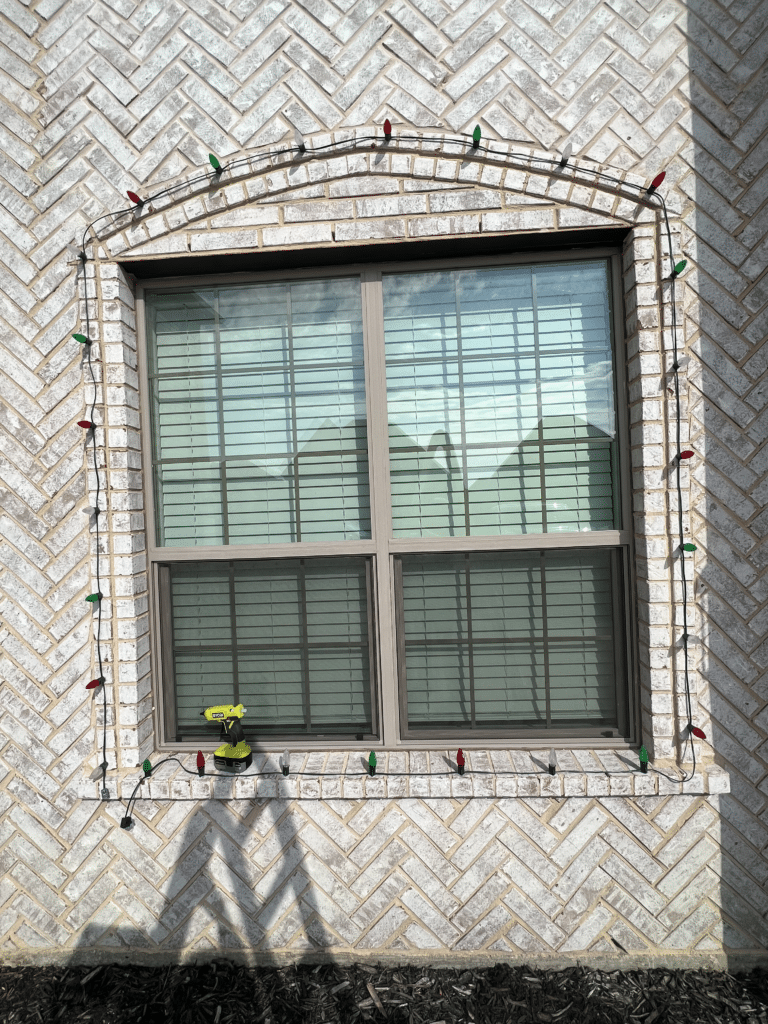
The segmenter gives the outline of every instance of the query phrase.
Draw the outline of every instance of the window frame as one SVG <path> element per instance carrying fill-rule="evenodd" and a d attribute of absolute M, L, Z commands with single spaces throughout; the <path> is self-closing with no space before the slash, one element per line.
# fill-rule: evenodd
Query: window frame
<path fill-rule="evenodd" d="M 626 685 L 619 700 L 620 729 L 593 731 L 573 729 L 483 731 L 462 736 L 461 745 L 468 749 L 487 748 L 491 740 L 504 747 L 525 749 L 563 739 L 576 748 L 631 746 L 635 742 L 639 719 L 639 701 L 632 495 L 621 256 L 616 246 L 587 246 L 579 249 L 559 249 L 498 255 L 333 265 L 259 272 L 146 279 L 136 282 L 137 358 L 139 377 L 139 407 L 150 612 L 150 648 L 159 748 L 195 749 L 198 742 L 176 741 L 175 702 L 173 693 L 169 633 L 170 609 L 161 567 L 175 561 L 222 561 L 294 558 L 346 554 L 373 557 L 372 611 L 376 638 L 376 689 L 372 716 L 380 731 L 375 745 L 387 749 L 444 749 L 455 742 L 455 735 L 409 735 L 403 717 L 404 691 L 400 684 L 398 649 L 395 555 L 411 553 L 561 549 L 598 547 L 618 549 L 624 580 L 621 612 L 624 626 Z M 393 538 L 389 485 L 389 451 L 382 287 L 382 274 L 487 268 L 560 262 L 586 262 L 607 259 L 609 268 L 619 476 L 620 529 L 604 531 L 483 536 Z M 237 545 L 157 546 L 145 297 L 148 291 L 180 291 L 205 287 L 345 276 L 360 277 L 362 302 L 371 515 L 371 539 L 360 540 Z M 289 741 L 315 750 L 368 749 L 372 741 L 298 736 Z M 287 740 L 265 738 L 256 744 L 262 751 L 282 749 Z M 311 254 L 321 261 L 322 248 Z M 621 732 L 621 715 L 627 727 Z"/>

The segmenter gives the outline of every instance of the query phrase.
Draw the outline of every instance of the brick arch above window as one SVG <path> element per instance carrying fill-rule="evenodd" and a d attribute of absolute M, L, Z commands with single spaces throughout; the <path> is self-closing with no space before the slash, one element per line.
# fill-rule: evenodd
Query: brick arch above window
<path fill-rule="evenodd" d="M 659 209 L 639 197 L 645 178 L 586 162 L 559 169 L 550 154 L 526 151 L 493 140 L 485 152 L 440 135 L 393 136 L 391 142 L 375 144 L 346 136 L 308 140 L 305 154 L 276 148 L 232 161 L 220 176 L 205 171 L 166 184 L 145 198 L 144 205 L 102 218 L 94 226 L 99 259 L 129 259 L 167 255 L 333 245 L 482 234 L 560 231 L 611 226 L 629 228 L 643 223 L 661 228 Z"/>

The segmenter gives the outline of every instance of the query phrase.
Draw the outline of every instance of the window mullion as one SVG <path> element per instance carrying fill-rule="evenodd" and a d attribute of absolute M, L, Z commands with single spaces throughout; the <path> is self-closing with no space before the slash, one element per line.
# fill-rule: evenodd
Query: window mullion
<path fill-rule="evenodd" d="M 547 729 L 552 727 L 551 714 L 551 688 L 549 654 L 549 638 L 547 604 L 546 577 L 546 551 L 541 551 L 539 563 L 542 613 L 542 652 L 544 672 L 545 690 L 546 720 Z"/>
<path fill-rule="evenodd" d="M 232 676 L 233 696 L 232 705 L 240 704 L 239 669 L 239 659 L 237 623 L 237 597 L 235 579 L 235 562 L 231 561 L 229 565 L 229 585 L 230 619 L 232 664 Z"/>
<path fill-rule="evenodd" d="M 387 383 L 385 353 L 384 311 L 381 272 L 366 269 L 361 275 L 369 462 L 369 474 L 371 501 L 371 531 L 376 550 L 375 579 L 378 642 L 380 729 L 381 738 L 386 745 L 396 746 L 400 736 L 395 627 L 395 597 L 390 555 L 390 541 L 392 534 L 392 521 L 390 487 L 389 437 L 387 410 Z"/>
<path fill-rule="evenodd" d="M 214 329 L 214 349 L 216 389 L 218 410 L 217 425 L 219 452 L 219 479 L 222 514 L 222 543 L 226 546 L 229 542 L 229 526 L 227 484 L 226 449 L 223 383 L 223 375 L 221 355 L 221 339 L 220 298 L 218 289 L 215 293 L 214 306 L 215 310 Z"/>

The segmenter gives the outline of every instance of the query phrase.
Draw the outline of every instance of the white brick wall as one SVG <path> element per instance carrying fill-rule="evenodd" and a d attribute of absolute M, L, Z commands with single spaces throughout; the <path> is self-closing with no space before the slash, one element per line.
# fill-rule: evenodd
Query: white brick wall
<path fill-rule="evenodd" d="M 400 956 L 451 948 L 489 956 L 584 955 L 615 939 L 632 954 L 755 950 L 766 945 L 766 816 L 768 616 L 765 409 L 768 187 L 761 8 L 756 1 L 691 13 L 678 1 L 584 8 L 576 3 L 474 2 L 307 5 L 234 2 L 155 8 L 151 0 L 15 3 L 0 4 L 3 155 L 0 159 L 0 494 L 1 500 L 0 942 L 6 957 L 54 947 L 237 949 L 297 953 L 314 948 Z M 121 804 L 100 802 L 86 772 L 100 760 L 100 704 L 93 705 L 82 685 L 95 674 L 92 611 L 81 599 L 94 587 L 95 535 L 80 507 L 95 500 L 95 480 L 76 421 L 93 395 L 70 336 L 84 321 L 82 266 L 63 249 L 92 219 L 125 208 L 125 188 L 150 196 L 164 183 L 191 182 L 133 215 L 101 221 L 88 274 L 97 404 L 99 474 L 109 510 L 102 520 L 103 645 L 108 702 L 109 788 L 127 797 L 139 761 L 154 749 L 133 290 L 114 257 L 312 246 L 318 250 L 360 241 L 567 229 L 616 223 L 630 227 L 624 257 L 643 727 L 657 759 L 678 755 L 682 708 L 680 588 L 672 573 L 677 506 L 668 470 L 674 451 L 668 303 L 662 303 L 666 242 L 655 214 L 616 191 L 594 189 L 590 171 L 601 167 L 641 184 L 665 167 L 676 257 L 689 259 L 676 309 L 691 361 L 683 377 L 684 433 L 698 457 L 683 477 L 685 522 L 699 550 L 689 559 L 696 713 L 710 740 L 696 749 L 704 770 L 682 788 L 656 776 L 588 774 L 613 764 L 609 754 L 561 753 L 573 775 L 515 777 L 506 752 L 491 753 L 495 776 L 433 777 L 428 755 L 390 753 L 389 777 L 356 777 L 345 753 L 312 755 L 301 778 L 200 780 L 169 771 L 145 784 L 133 831 L 120 830 Z M 251 164 L 213 190 L 192 183 L 212 149 L 223 159 L 253 153 Z M 526 157 L 559 148 L 570 138 L 577 160 L 555 181 Z M 477 161 L 452 140 L 479 122 L 493 151 Z M 385 151 L 360 141 L 388 115 L 396 130 Z M 280 155 L 296 126 L 311 150 L 298 162 Z M 310 151 L 333 141 L 337 149 L 321 158 Z"/>

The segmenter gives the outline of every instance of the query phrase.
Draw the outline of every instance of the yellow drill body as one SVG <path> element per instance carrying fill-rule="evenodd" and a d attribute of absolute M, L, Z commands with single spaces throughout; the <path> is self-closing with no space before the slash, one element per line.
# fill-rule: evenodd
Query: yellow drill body
<path fill-rule="evenodd" d="M 202 714 L 210 721 L 218 721 L 222 728 L 221 738 L 227 740 L 214 751 L 214 766 L 219 770 L 238 773 L 245 771 L 252 763 L 251 746 L 245 741 L 241 719 L 246 710 L 242 704 L 235 705 L 220 705 L 207 708 Z"/>

